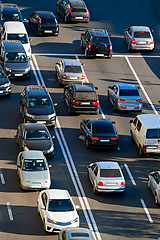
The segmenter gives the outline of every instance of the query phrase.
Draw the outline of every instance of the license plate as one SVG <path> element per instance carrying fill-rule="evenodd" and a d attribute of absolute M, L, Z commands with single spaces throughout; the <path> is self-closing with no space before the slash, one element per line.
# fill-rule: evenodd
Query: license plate
<path fill-rule="evenodd" d="M 83 17 L 75 17 L 75 19 L 83 19 Z"/>
<path fill-rule="evenodd" d="M 90 102 L 82 102 L 81 105 L 90 105 Z"/>
<path fill-rule="evenodd" d="M 44 124 L 46 124 L 46 121 L 37 121 L 37 123 Z"/>
<path fill-rule="evenodd" d="M 52 33 L 52 31 L 50 30 L 45 30 L 45 33 Z"/>
<path fill-rule="evenodd" d="M 136 108 L 133 107 L 126 107 L 127 110 L 132 110 Z"/>
<path fill-rule="evenodd" d="M 77 77 L 70 77 L 70 79 L 77 79 Z"/>
<path fill-rule="evenodd" d="M 15 76 L 23 76 L 23 74 L 15 74 Z"/>
<path fill-rule="evenodd" d="M 109 140 L 105 139 L 107 140 L 100 140 L 100 142 L 109 142 Z"/>
<path fill-rule="evenodd" d="M 138 42 L 138 44 L 146 44 L 146 42 Z"/>
<path fill-rule="evenodd" d="M 96 56 L 104 56 L 104 54 L 96 54 Z"/>

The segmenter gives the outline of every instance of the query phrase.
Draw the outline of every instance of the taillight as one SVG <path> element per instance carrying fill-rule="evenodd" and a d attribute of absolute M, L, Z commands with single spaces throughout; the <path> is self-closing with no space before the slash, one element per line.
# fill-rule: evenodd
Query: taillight
<path fill-rule="evenodd" d="M 142 99 L 138 99 L 135 101 L 140 102 L 142 101 Z"/>
<path fill-rule="evenodd" d="M 38 34 L 41 35 L 43 34 L 39 32 Z"/>
<path fill-rule="evenodd" d="M 143 145 L 143 151 L 146 152 L 146 150 L 147 146 L 145 145 Z"/>
<path fill-rule="evenodd" d="M 62 76 L 62 79 L 66 79 L 66 75 L 64 73 Z"/>
<path fill-rule="evenodd" d="M 89 43 L 88 48 L 89 51 L 91 51 L 91 47 L 92 45 L 93 44 Z"/>
<path fill-rule="evenodd" d="M 150 42 L 150 44 L 154 44 L 154 40 Z"/>
<path fill-rule="evenodd" d="M 125 186 L 125 182 L 123 181 L 122 181 L 120 186 Z"/>
<path fill-rule="evenodd" d="M 38 19 L 39 24 L 41 24 L 41 18 Z"/>
<path fill-rule="evenodd" d="M 55 19 L 55 23 L 58 24 L 56 17 Z"/>
<path fill-rule="evenodd" d="M 79 101 L 72 100 L 72 105 L 78 105 L 79 103 Z"/>
<path fill-rule="evenodd" d="M 99 137 L 91 137 L 91 141 L 92 140 L 98 141 L 99 139 Z"/>
<path fill-rule="evenodd" d="M 132 39 L 131 42 L 133 44 L 135 44 L 135 39 Z"/>
<path fill-rule="evenodd" d="M 89 14 L 89 12 L 87 8 L 86 9 L 86 13 Z"/>
<path fill-rule="evenodd" d="M 98 186 L 103 186 L 103 182 L 101 181 L 99 181 L 98 184 Z"/>
<path fill-rule="evenodd" d="M 95 106 L 98 106 L 99 105 L 99 101 L 95 102 L 93 102 L 91 103 Z"/>
<path fill-rule="evenodd" d="M 85 76 L 83 74 L 81 77 L 81 80 L 84 80 L 85 78 Z"/>
<path fill-rule="evenodd" d="M 73 8 L 71 8 L 68 12 L 70 15 L 72 12 Z"/>
<path fill-rule="evenodd" d="M 111 137 L 110 140 L 117 141 L 118 139 L 118 137 Z"/>
<path fill-rule="evenodd" d="M 119 98 L 116 100 L 123 102 L 125 101 L 125 99 Z"/>
<path fill-rule="evenodd" d="M 110 42 L 109 47 L 110 52 L 112 52 L 112 42 L 111 44 Z"/>

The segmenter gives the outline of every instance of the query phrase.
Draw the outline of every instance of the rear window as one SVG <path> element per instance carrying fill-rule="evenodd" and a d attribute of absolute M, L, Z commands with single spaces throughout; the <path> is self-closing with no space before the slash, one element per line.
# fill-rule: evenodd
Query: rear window
<path fill-rule="evenodd" d="M 96 44 L 101 43 L 109 44 L 109 42 L 108 37 L 94 37 L 92 41 L 92 43 Z"/>
<path fill-rule="evenodd" d="M 99 122 L 95 123 L 92 125 L 92 129 L 93 133 L 115 133 L 114 129 L 112 125 L 113 124 L 107 123 L 97 123 Z"/>
<path fill-rule="evenodd" d="M 49 25 L 55 23 L 55 18 L 51 17 L 44 17 L 46 18 L 41 18 L 41 24 Z"/>
<path fill-rule="evenodd" d="M 160 129 L 148 129 L 146 134 L 146 138 L 152 139 L 156 138 L 160 138 Z"/>
<path fill-rule="evenodd" d="M 134 89 L 133 90 L 127 89 L 120 89 L 120 91 L 119 95 L 122 96 L 139 96 L 139 94 L 138 90 Z"/>
<path fill-rule="evenodd" d="M 121 177 L 121 174 L 119 169 L 100 169 L 100 177 L 111 177 L 109 178 L 116 177 Z"/>
<path fill-rule="evenodd" d="M 134 33 L 134 37 L 137 38 L 151 38 L 150 32 L 141 31 L 137 31 L 135 32 Z"/>
<path fill-rule="evenodd" d="M 76 12 L 80 13 L 83 12 L 81 13 L 86 13 L 86 8 L 74 8 L 73 7 L 72 12 Z"/>
<path fill-rule="evenodd" d="M 96 100 L 96 93 L 94 92 L 89 92 L 83 91 L 85 92 L 76 92 L 76 94 L 75 98 L 79 100 Z"/>
<path fill-rule="evenodd" d="M 65 67 L 64 71 L 70 73 L 81 73 L 82 71 L 81 66 L 65 66 Z"/>

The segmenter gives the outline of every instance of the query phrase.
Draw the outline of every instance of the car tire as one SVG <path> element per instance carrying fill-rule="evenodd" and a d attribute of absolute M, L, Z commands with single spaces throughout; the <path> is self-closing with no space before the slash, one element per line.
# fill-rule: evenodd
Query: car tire
<path fill-rule="evenodd" d="M 108 59 L 111 59 L 112 57 L 112 55 L 108 55 Z"/>
<path fill-rule="evenodd" d="M 113 105 L 113 109 L 115 112 L 119 110 L 117 109 L 114 103 Z"/>
<path fill-rule="evenodd" d="M 111 102 L 110 99 L 110 95 L 108 90 L 108 101 Z"/>
<path fill-rule="evenodd" d="M 65 98 L 65 94 L 63 94 L 63 102 L 66 103 Z"/>
<path fill-rule="evenodd" d="M 93 188 L 93 193 L 97 195 L 100 193 L 96 190 L 96 188 L 95 183 L 94 185 L 93 183 L 92 190 Z"/>
<path fill-rule="evenodd" d="M 40 213 L 37 206 L 37 214 L 40 215 Z"/>
<path fill-rule="evenodd" d="M 87 149 L 90 149 L 90 146 L 89 141 L 86 137 L 85 141 L 85 145 Z"/>

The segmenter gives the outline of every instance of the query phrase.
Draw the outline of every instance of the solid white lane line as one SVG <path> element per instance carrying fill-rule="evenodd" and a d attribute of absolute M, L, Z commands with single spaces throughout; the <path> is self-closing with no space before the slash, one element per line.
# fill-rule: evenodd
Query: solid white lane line
<path fill-rule="evenodd" d="M 133 177 L 129 168 L 127 164 L 125 163 L 124 165 L 129 176 L 133 185 L 136 185 L 136 183 Z"/>
<path fill-rule="evenodd" d="M 145 203 L 143 199 L 140 199 L 142 205 L 147 216 L 150 223 L 153 223 L 153 221 L 147 208 Z"/>
<path fill-rule="evenodd" d="M 4 184 L 5 184 L 5 181 L 4 176 L 0 168 L 0 175 L 1 183 Z"/>
<path fill-rule="evenodd" d="M 10 221 L 13 221 L 14 220 L 13 217 L 11 209 L 10 204 L 11 203 L 7 202 L 7 208 Z"/>
<path fill-rule="evenodd" d="M 126 55 L 125 58 L 132 72 L 141 88 L 147 100 L 151 106 L 155 114 L 159 114 L 158 113 L 156 109 L 150 99 L 141 82 L 133 67 L 130 62 L 130 61 Z"/>
<path fill-rule="evenodd" d="M 32 60 L 30 60 L 30 64 L 33 72 L 36 78 L 38 85 L 40 85 L 39 79 L 38 78 L 37 73 L 33 64 Z"/>
<path fill-rule="evenodd" d="M 40 81 L 41 79 L 42 86 L 44 86 L 46 88 L 43 78 L 41 74 L 41 72 L 37 63 L 35 56 L 33 55 L 32 57 L 37 71 L 39 75 Z"/>

